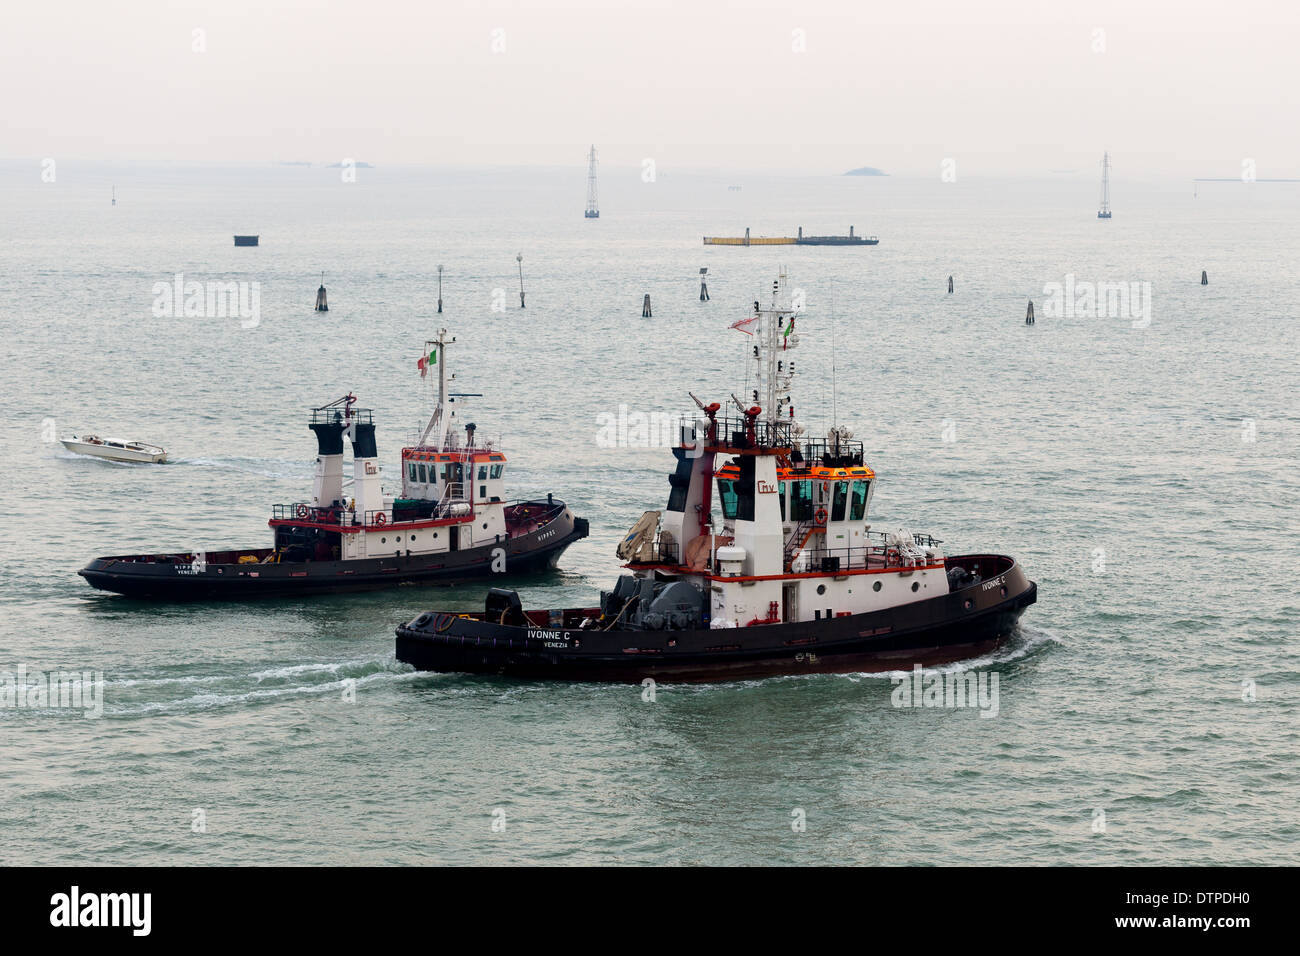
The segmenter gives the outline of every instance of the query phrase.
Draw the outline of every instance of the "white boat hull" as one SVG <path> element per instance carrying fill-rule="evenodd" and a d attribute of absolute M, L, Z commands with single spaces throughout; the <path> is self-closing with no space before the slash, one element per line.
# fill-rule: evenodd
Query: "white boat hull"
<path fill-rule="evenodd" d="M 60 440 L 66 449 L 74 453 L 127 463 L 161 463 L 166 461 L 167 453 L 163 448 L 145 443 L 124 441 L 115 439 L 101 439 L 97 441 L 87 441 L 73 437 Z"/>

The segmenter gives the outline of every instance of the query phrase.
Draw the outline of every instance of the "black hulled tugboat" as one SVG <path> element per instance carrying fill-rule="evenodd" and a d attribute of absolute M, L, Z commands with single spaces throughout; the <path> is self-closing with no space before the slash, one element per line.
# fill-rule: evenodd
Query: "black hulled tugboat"
<path fill-rule="evenodd" d="M 566 547 L 589 534 L 587 520 L 573 516 L 564 502 L 550 495 L 536 500 L 506 501 L 504 488 L 505 454 L 493 441 L 478 439 L 473 423 L 459 424 L 452 408 L 458 397 L 447 393 L 446 347 L 455 340 L 442 329 L 419 362 L 422 375 L 437 369 L 437 405 L 418 442 L 402 451 L 401 494 L 387 495 L 382 488 L 372 411 L 356 407 L 352 394 L 311 411 L 309 426 L 317 438 L 318 454 L 311 500 L 272 507 L 273 547 L 221 552 L 129 555 L 97 558 L 78 572 L 94 587 L 134 597 L 157 599 L 208 599 L 380 589 L 400 584 L 437 584 L 540 571 L 555 566 Z M 353 478 L 344 488 L 344 439 L 352 446 Z"/>
<path fill-rule="evenodd" d="M 790 398 L 795 317 L 783 274 L 773 286 L 770 305 L 732 326 L 755 336 L 754 403 L 742 403 L 732 395 L 735 413 L 724 416 L 722 404 L 695 400 L 703 416 L 682 426 L 666 510 L 646 512 L 617 549 L 629 572 L 601 597 L 599 608 L 525 611 L 515 591 L 492 589 L 484 611 L 464 614 L 426 612 L 397 630 L 396 656 L 419 669 L 599 681 L 698 681 L 788 674 L 893 670 L 968 657 L 995 647 L 1010 635 L 1022 611 L 1036 601 L 1036 588 L 1013 558 L 994 554 L 944 555 L 934 537 L 902 531 L 874 532 L 866 521 L 877 475 L 864 463 L 863 446 L 840 426 L 818 441 L 805 439 Z"/>

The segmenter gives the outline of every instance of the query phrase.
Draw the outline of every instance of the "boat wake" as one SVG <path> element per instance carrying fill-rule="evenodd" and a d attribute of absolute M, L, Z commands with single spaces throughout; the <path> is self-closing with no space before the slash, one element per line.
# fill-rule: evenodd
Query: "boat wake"
<path fill-rule="evenodd" d="M 185 675 L 111 679 L 104 682 L 104 718 L 126 718 L 143 715 L 196 713 L 227 707 L 240 707 L 283 698 L 340 695 L 369 686 L 429 679 L 433 675 L 421 674 L 398 662 L 391 655 L 386 658 L 374 658 L 289 664 L 241 674 Z"/>
<path fill-rule="evenodd" d="M 238 457 L 227 458 L 175 458 L 173 464 L 232 470 L 273 479 L 296 479 L 303 480 L 311 478 L 314 472 L 314 464 L 291 460 Z"/>
<path fill-rule="evenodd" d="M 1064 643 L 1049 630 L 1020 623 L 1012 637 L 1003 645 L 984 655 L 940 664 L 923 665 L 924 674 L 936 674 L 962 673 L 999 667 L 1033 656 L 1051 646 Z M 902 676 L 910 675 L 913 671 L 909 668 L 905 670 L 782 675 L 725 682 L 708 682 L 671 685 L 675 692 L 709 692 L 721 689 L 754 688 L 789 681 L 845 680 L 856 684 L 865 680 L 895 682 Z"/>
<path fill-rule="evenodd" d="M 1027 658 L 1042 651 L 1049 646 L 1064 643 L 1047 629 L 1021 623 L 1017 627 L 1015 634 L 1004 644 L 984 655 L 941 664 L 924 666 L 924 672 L 941 674 L 958 673 L 993 668 Z M 875 672 L 864 672 L 833 675 L 856 681 L 864 678 L 887 680 L 896 680 L 899 676 L 911 673 L 909 669 Z"/>

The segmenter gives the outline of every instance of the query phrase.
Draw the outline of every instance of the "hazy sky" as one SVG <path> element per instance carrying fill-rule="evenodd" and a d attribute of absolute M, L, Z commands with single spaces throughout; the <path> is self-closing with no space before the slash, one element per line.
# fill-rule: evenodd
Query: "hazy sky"
<path fill-rule="evenodd" d="M 637 165 L 652 156 L 661 169 L 709 166 L 830 171 L 871 164 L 896 173 L 933 173 L 950 156 L 963 172 L 1023 172 L 1092 167 L 1105 148 L 1128 173 L 1238 176 L 1243 159 L 1255 159 L 1260 178 L 1300 176 L 1300 3 L 1163 0 L 1112 2 L 786 0 L 526 0 L 479 2 L 452 0 L 130 0 L 8 0 L 0 33 L 0 157 L 337 161 L 346 156 L 377 163 L 581 165 L 592 141 L 608 165 Z"/>

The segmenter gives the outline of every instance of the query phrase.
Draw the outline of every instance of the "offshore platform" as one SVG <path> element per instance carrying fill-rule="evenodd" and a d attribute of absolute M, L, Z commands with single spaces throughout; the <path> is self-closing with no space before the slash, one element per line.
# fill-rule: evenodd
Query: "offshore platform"
<path fill-rule="evenodd" d="M 599 213 L 597 197 L 596 167 L 597 161 L 594 143 L 590 149 L 588 158 L 589 162 L 587 196 L 586 207 L 583 218 L 592 219 L 599 218 Z"/>

